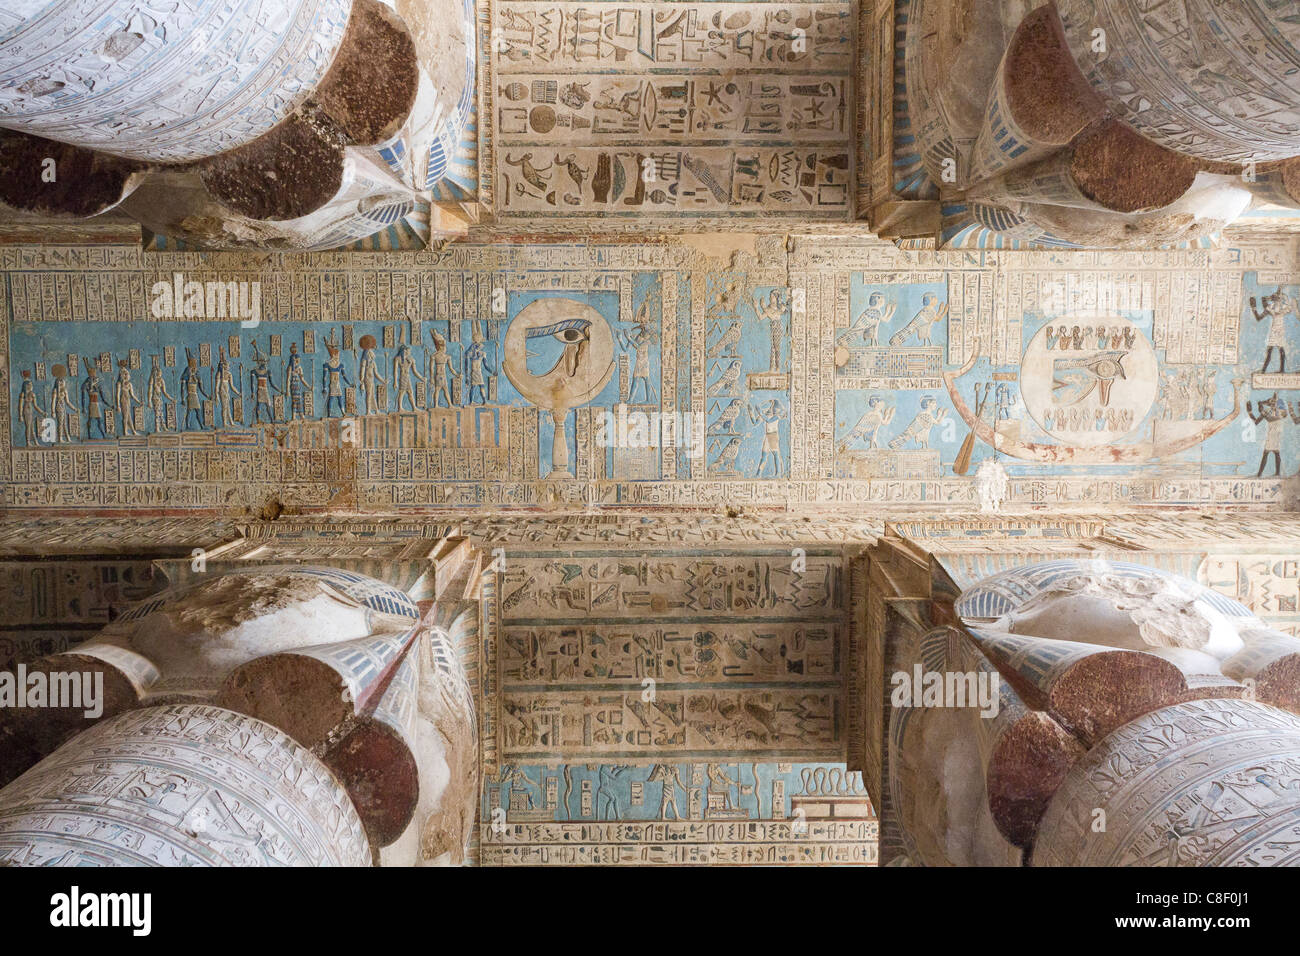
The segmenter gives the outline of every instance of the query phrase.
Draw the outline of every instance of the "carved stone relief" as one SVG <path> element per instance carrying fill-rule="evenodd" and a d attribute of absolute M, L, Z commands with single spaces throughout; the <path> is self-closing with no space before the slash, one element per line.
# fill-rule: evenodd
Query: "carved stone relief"
<path fill-rule="evenodd" d="M 335 777 L 317 757 L 272 725 L 222 708 L 198 704 L 174 704 L 133 710 L 91 728 L 0 791 L 0 861 L 16 866 L 303 866 L 365 866 L 371 863 L 371 847 L 353 804 Z"/>
<path fill-rule="evenodd" d="M 1265 627 L 1247 608 L 1190 580 L 1146 567 L 1103 560 L 1063 560 L 1012 567 L 959 593 L 939 565 L 919 566 L 916 552 L 882 546 L 873 551 L 868 568 L 911 568 L 914 583 L 895 586 L 868 633 L 881 662 L 868 670 L 868 693 L 884 693 L 887 746 L 876 759 L 882 775 L 882 860 L 932 865 L 993 864 L 1030 865 L 1287 865 L 1283 834 L 1294 828 L 1295 805 L 1285 797 L 1295 769 L 1285 729 L 1294 730 L 1300 641 Z M 979 700 L 952 694 L 966 678 Z M 914 671 L 917 694 L 899 696 Z"/>
<path fill-rule="evenodd" d="M 853 166 L 851 88 L 854 13 L 852 3 L 831 2 L 788 5 L 695 3 L 669 9 L 652 3 L 552 4 L 508 0 L 493 5 L 491 111 L 495 213 L 503 224 L 560 219 L 570 227 L 583 221 L 602 231 L 640 229 L 673 222 L 697 227 L 700 222 L 847 219 Z"/>
<path fill-rule="evenodd" d="M 1045 4 L 894 0 L 876 5 L 880 15 L 870 26 L 868 46 L 879 51 L 881 70 L 862 77 L 862 85 L 893 104 L 892 115 L 864 116 L 866 201 L 879 234 L 950 248 L 1150 247 L 1158 243 L 1210 244 L 1225 229 L 1280 231 L 1294 227 L 1298 202 L 1296 157 L 1300 155 L 1296 91 L 1287 79 L 1300 61 L 1300 38 L 1286 14 L 1265 2 L 1246 2 L 1223 9 L 1207 0 L 1165 7 L 1120 0 L 1074 0 Z M 894 48 L 895 31 L 906 40 Z"/>
<path fill-rule="evenodd" d="M 67 671 L 93 673 L 105 686 L 98 714 L 65 706 L 34 711 L 9 707 L 0 713 L 0 774 L 7 783 L 46 753 L 53 762 L 84 738 L 77 734 L 100 717 L 110 722 L 157 706 L 203 704 L 223 722 L 249 719 L 311 751 L 366 830 L 366 852 L 385 865 L 464 861 L 478 791 L 477 732 L 474 702 L 463 666 L 442 623 L 424 619 L 414 600 L 398 588 L 343 569 L 302 565 L 230 567 L 215 563 L 180 583 L 124 610 L 99 635 L 68 653 L 46 657 L 26 665 L 29 672 L 56 676 Z M 448 582 L 444 583 L 445 611 L 454 606 Z M 461 609 L 477 620 L 477 607 Z M 11 786 L 20 792 L 25 776 Z"/>
<path fill-rule="evenodd" d="M 496 507 L 979 507 L 975 473 L 990 459 L 1007 470 L 1003 507 L 1226 503 L 1276 507 L 1295 462 L 1298 376 L 1282 370 L 1295 324 L 1277 290 L 1300 289 L 1285 249 L 1150 253 L 1136 266 L 1116 254 L 924 256 L 873 243 L 799 244 L 791 250 L 763 245 L 762 258 L 725 270 L 684 246 L 468 246 L 384 267 L 349 255 L 265 269 L 238 257 L 205 263 L 175 255 L 160 272 L 127 250 L 13 249 L 3 255 L 11 375 L 1 408 L 0 467 L 6 504 L 21 507 L 259 508 L 272 496 L 288 507 L 402 510 Z M 156 321 L 138 318 L 161 291 L 213 282 L 260 284 L 259 324 L 213 314 Z"/>

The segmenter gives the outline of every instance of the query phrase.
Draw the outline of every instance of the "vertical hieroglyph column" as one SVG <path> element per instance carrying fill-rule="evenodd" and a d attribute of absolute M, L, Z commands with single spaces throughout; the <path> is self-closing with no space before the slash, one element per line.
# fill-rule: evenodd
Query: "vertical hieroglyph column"
<path fill-rule="evenodd" d="M 353 0 L 171 0 L 165 4 L 127 0 L 22 0 L 0 19 L 0 126 L 130 159 L 166 163 L 194 161 L 252 142 L 292 114 L 313 92 L 328 71 L 342 43 Z"/>

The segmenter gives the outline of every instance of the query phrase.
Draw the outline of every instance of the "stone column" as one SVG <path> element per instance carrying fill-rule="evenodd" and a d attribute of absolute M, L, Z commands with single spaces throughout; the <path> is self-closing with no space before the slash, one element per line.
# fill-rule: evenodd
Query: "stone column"
<path fill-rule="evenodd" d="M 188 0 L 157 7 L 119 0 L 57 0 L 47 6 L 21 5 L 0 23 L 0 156 L 8 175 L 0 184 L 0 202 L 18 213 L 46 217 L 83 217 L 118 207 L 153 231 L 202 247 L 311 248 L 336 246 L 390 227 L 428 197 L 429 169 L 449 126 L 463 127 L 468 109 L 449 113 L 446 95 L 461 99 L 467 79 L 463 11 L 449 0 L 456 15 L 444 28 L 460 52 L 451 80 L 435 57 L 446 53 L 423 8 L 417 8 L 417 36 L 390 4 L 374 0 L 237 0 L 219 4 Z"/>
<path fill-rule="evenodd" d="M 220 708 L 193 703 L 137 709 L 103 722 L 74 739 L 0 791 L 0 865 L 47 866 L 305 866 L 370 866 L 373 851 L 347 792 L 319 759 L 284 733 L 266 723 Z"/>
<path fill-rule="evenodd" d="M 1256 701 L 1206 698 L 1157 709 L 1117 729 L 1071 769 L 1038 824 L 1031 866 L 1297 866 L 1300 858 L 1300 716 Z M 1126 768 L 1117 780 L 1115 767 Z"/>
<path fill-rule="evenodd" d="M 914 0 L 908 12 L 906 80 L 910 117 L 928 176 L 949 207 L 964 205 L 966 215 L 1012 238 L 1109 246 L 1148 246 L 1154 243 L 1196 240 L 1222 230 L 1258 200 L 1297 206 L 1297 173 L 1286 174 L 1300 156 L 1300 25 L 1276 4 L 1261 0 L 1150 5 L 1128 0 L 1054 0 L 1025 13 L 1024 3 L 965 0 Z"/>
<path fill-rule="evenodd" d="M 203 714 L 225 726 L 250 722 L 308 754 L 347 799 L 376 861 L 385 865 L 464 861 L 478 794 L 476 720 L 465 674 L 448 641 L 462 617 L 477 621 L 478 607 L 468 590 L 479 564 L 471 549 L 461 547 L 466 580 L 440 584 L 439 597 L 423 610 L 404 592 L 380 581 L 342 569 L 298 565 L 212 566 L 131 608 L 75 652 L 44 658 L 27 667 L 36 674 L 91 673 L 103 676 L 104 712 L 89 720 L 79 708 L 0 711 L 0 784 L 46 757 L 29 775 L 77 750 L 91 732 L 159 707 L 201 705 Z M 170 774 L 167 751 L 159 750 L 160 764 L 146 763 L 160 780 Z"/>
<path fill-rule="evenodd" d="M 881 861 L 925 865 L 1290 865 L 1300 858 L 1300 696 L 1300 641 L 1265 627 L 1247 608 L 1191 581 L 1139 565 L 1063 560 L 1028 565 L 983 580 L 957 595 L 943 569 L 903 543 L 885 542 L 866 559 L 880 592 L 868 597 L 866 647 L 863 770 L 882 813 Z"/>
<path fill-rule="evenodd" d="M 185 0 L 155 5 L 123 0 L 57 0 L 34 11 L 0 42 L 0 126 L 126 158 L 167 164 L 204 159 L 250 143 L 272 129 L 306 102 L 320 86 L 341 47 L 353 5 L 352 0 L 239 0 L 222 3 Z"/>
<path fill-rule="evenodd" d="M 1104 99 L 1111 114 L 1148 139 L 1178 153 L 1209 161 L 1239 163 L 1286 159 L 1300 153 L 1300 86 L 1295 77 L 1300 65 L 1300 25 L 1289 5 L 1269 0 L 1184 0 L 1180 3 L 1153 5 L 1134 0 L 1054 0 L 1072 57 L 1089 84 Z"/>

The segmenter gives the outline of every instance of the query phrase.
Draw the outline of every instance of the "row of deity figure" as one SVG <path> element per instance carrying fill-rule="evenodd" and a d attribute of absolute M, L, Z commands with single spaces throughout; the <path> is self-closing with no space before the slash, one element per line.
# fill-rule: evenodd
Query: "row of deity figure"
<path fill-rule="evenodd" d="M 116 380 L 106 383 L 95 361 L 84 359 L 85 377 L 78 385 L 67 367 L 58 363 L 51 368 L 52 385 L 44 395 L 38 393 L 31 370 L 22 370 L 17 409 L 27 447 L 71 442 L 77 436 L 77 419 L 84 416 L 84 439 L 108 439 L 112 431 L 123 437 L 142 434 L 150 417 L 154 433 L 173 431 L 168 412 L 172 402 L 179 406 L 179 429 L 185 431 L 245 426 L 245 399 L 250 425 L 307 419 L 313 385 L 296 342 L 291 345 L 277 382 L 268 354 L 252 339 L 252 366 L 245 376 L 242 363 L 233 362 L 223 346 L 206 377 L 193 350 L 186 348 L 186 359 L 174 395 L 156 354 L 152 356 L 149 376 L 139 391 L 128 360 L 118 360 Z M 374 335 L 361 335 L 354 377 L 349 374 L 344 354 L 334 330 L 324 342 L 328 356 L 321 368 L 318 385 L 326 419 L 348 415 L 345 389 L 355 388 L 361 415 L 426 408 L 455 407 L 453 384 L 458 380 L 466 387 L 466 404 L 487 404 L 496 373 L 488 343 L 476 335 L 458 363 L 449 352 L 446 337 L 430 329 L 431 346 L 420 364 L 410 343 L 400 342 L 390 361 L 381 356 Z M 415 382 L 426 384 L 425 402 L 421 402 L 415 388 Z M 276 395 L 285 399 L 282 415 L 277 420 Z M 120 427 L 110 426 L 110 414 Z"/>

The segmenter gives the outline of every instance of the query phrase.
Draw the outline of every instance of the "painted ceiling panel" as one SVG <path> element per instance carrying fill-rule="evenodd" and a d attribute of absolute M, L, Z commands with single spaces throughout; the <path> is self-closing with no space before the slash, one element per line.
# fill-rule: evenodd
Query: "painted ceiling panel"
<path fill-rule="evenodd" d="M 443 253 L 262 258 L 143 253 L 122 247 L 10 247 L 0 253 L 1 307 L 10 374 L 0 410 L 0 477 L 7 506 L 209 508 L 254 505 L 274 496 L 287 506 L 401 509 L 537 505 L 949 507 L 1229 504 L 1268 508 L 1284 501 L 1284 480 L 1295 472 L 1300 411 L 1300 273 L 1289 245 L 1142 253 L 904 252 L 884 243 L 806 238 L 791 244 L 761 239 L 727 268 L 691 247 L 668 245 L 455 246 Z"/>

